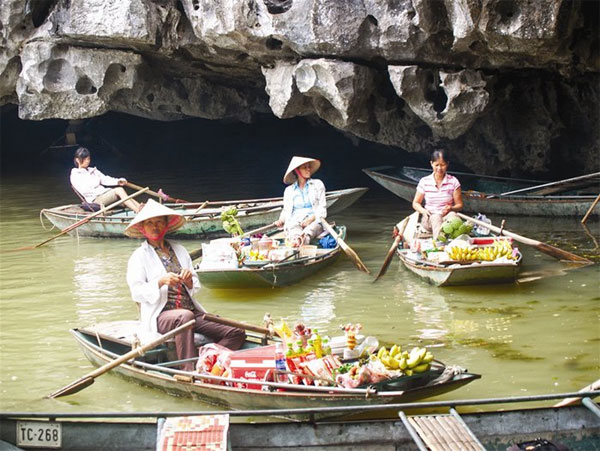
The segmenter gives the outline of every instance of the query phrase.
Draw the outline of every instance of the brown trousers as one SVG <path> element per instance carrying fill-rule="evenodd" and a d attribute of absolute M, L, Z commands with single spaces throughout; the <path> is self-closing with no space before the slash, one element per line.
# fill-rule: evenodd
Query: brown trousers
<path fill-rule="evenodd" d="M 196 322 L 195 327 L 186 329 L 175 337 L 175 343 L 177 358 L 181 360 L 198 357 L 198 351 L 194 344 L 194 332 L 200 333 L 212 339 L 218 344 L 226 347 L 232 350 L 239 350 L 245 341 L 245 332 L 241 329 L 219 324 L 202 319 L 202 313 L 185 309 L 174 309 L 161 312 L 158 317 L 157 322 L 158 332 L 163 334 L 195 318 Z M 188 362 L 181 365 L 181 369 L 187 371 L 192 371 L 195 367 L 195 362 Z"/>

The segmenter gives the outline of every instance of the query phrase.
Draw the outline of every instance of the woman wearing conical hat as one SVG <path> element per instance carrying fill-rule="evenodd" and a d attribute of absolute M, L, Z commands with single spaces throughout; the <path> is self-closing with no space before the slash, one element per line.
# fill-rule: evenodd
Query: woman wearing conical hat
<path fill-rule="evenodd" d="M 284 227 L 287 233 L 288 240 L 295 246 L 306 244 L 323 232 L 323 228 L 319 219 L 327 217 L 326 204 L 326 191 L 323 182 L 317 179 L 313 179 L 312 175 L 318 170 L 321 164 L 319 160 L 294 155 L 283 178 L 284 184 L 290 185 L 284 190 L 283 203 L 283 210 L 277 223 L 278 227 Z"/>
<path fill-rule="evenodd" d="M 198 332 L 210 338 L 219 344 L 234 350 L 240 349 L 245 340 L 245 334 L 243 330 L 206 321 L 201 316 L 207 311 L 192 297 L 200 288 L 199 281 L 193 270 L 191 257 L 181 244 L 164 240 L 165 234 L 184 225 L 185 219 L 180 213 L 150 199 L 124 231 L 128 236 L 146 239 L 135 251 L 128 261 L 127 280 L 133 300 L 140 304 L 140 334 L 142 339 L 151 337 L 157 333 L 163 334 L 193 319 L 196 321 L 195 327 L 186 330 L 175 337 L 175 343 L 178 360 L 191 359 L 199 356 L 194 344 L 193 333 Z M 196 362 L 190 361 L 181 365 L 183 370 L 192 371 Z"/>

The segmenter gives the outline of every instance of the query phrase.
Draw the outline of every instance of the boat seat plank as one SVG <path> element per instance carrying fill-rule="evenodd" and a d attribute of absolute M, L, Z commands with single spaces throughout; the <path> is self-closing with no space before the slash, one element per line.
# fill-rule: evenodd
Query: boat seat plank
<path fill-rule="evenodd" d="M 408 423 L 427 447 L 430 451 L 486 451 L 483 447 L 457 414 L 445 414 L 441 415 L 424 415 L 408 417 L 407 419 Z"/>
<path fill-rule="evenodd" d="M 409 421 L 414 428 L 419 432 L 423 440 L 432 451 L 443 451 L 447 450 L 452 451 L 460 451 L 457 447 L 453 446 L 445 437 L 443 433 L 441 435 L 439 432 L 434 426 L 432 426 L 426 417 L 409 417 Z"/>

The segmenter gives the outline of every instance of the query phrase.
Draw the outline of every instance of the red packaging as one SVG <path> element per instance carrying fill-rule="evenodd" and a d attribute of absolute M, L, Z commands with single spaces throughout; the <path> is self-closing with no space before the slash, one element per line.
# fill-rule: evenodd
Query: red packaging
<path fill-rule="evenodd" d="M 275 369 L 275 345 L 271 345 L 244 350 L 236 351 L 231 354 L 230 360 L 231 378 L 245 379 L 259 381 L 264 381 L 271 375 Z M 259 384 L 250 384 L 241 384 L 242 387 L 261 390 L 263 386 Z"/>

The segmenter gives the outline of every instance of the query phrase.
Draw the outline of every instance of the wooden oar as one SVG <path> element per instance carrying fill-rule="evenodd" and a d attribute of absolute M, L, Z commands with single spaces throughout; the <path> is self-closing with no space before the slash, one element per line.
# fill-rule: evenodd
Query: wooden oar
<path fill-rule="evenodd" d="M 379 272 L 373 282 L 375 282 L 386 273 L 388 267 L 395 252 L 403 237 L 404 232 L 408 223 L 410 216 L 407 216 L 402 222 L 400 230 L 388 252 L 386 256 L 382 266 Z"/>
<path fill-rule="evenodd" d="M 276 222 L 273 222 L 273 223 L 266 225 L 250 231 L 246 232 L 242 235 L 242 237 L 246 237 L 251 236 L 255 234 L 264 232 L 268 231 L 273 228 L 276 227 Z"/>
<path fill-rule="evenodd" d="M 338 235 L 330 224 L 323 218 L 320 219 L 321 223 L 326 230 L 328 231 L 340 246 L 346 254 L 353 262 L 358 269 L 368 274 L 370 274 L 369 270 L 362 261 L 353 249 L 348 246 L 342 238 Z"/>
<path fill-rule="evenodd" d="M 528 187 L 520 189 L 497 194 L 493 194 L 486 197 L 489 198 L 500 197 L 514 194 L 521 193 L 529 191 L 538 191 L 543 188 L 557 187 L 557 185 L 567 184 L 593 178 L 597 178 L 600 177 L 600 172 L 590 174 L 586 175 L 557 181 Z M 539 194 L 549 194 L 553 192 L 557 191 L 557 189 L 543 189 Z"/>
<path fill-rule="evenodd" d="M 110 205 L 103 208 L 98 211 L 91 214 L 71 225 L 62 230 L 60 233 L 44 241 L 33 246 L 23 247 L 15 250 L 17 251 L 22 250 L 31 250 L 39 247 L 67 233 L 88 222 L 93 218 L 98 216 L 117 206 L 122 204 L 130 199 L 135 197 L 148 191 L 150 189 L 146 187 L 141 189 L 135 193 Z"/>
<path fill-rule="evenodd" d="M 581 402 L 581 398 L 566 398 L 552 406 L 556 408 L 559 407 L 563 407 L 582 403 Z M 594 382 L 583 388 L 578 392 L 588 392 L 598 390 L 600 389 L 600 378 Z"/>
<path fill-rule="evenodd" d="M 157 192 L 150 190 L 148 190 L 148 194 L 163 200 L 166 198 L 169 201 L 176 203 L 189 203 L 189 202 L 181 199 L 170 197 L 172 196 L 166 195 L 162 195 Z M 142 189 L 142 187 L 133 183 L 127 181 L 126 186 L 137 190 Z"/>
<path fill-rule="evenodd" d="M 600 194 L 599 194 L 594 201 L 590 207 L 581 221 L 582 224 L 585 224 L 587 222 L 588 218 L 593 210 L 600 200 Z"/>
<path fill-rule="evenodd" d="M 245 323 L 230 319 L 224 318 L 219 316 L 208 313 L 204 313 L 203 318 L 205 320 L 246 330 L 255 332 L 266 335 L 271 336 L 272 334 L 270 330 L 266 328 Z"/>
<path fill-rule="evenodd" d="M 185 218 L 190 220 L 196 218 L 194 217 L 198 216 L 198 213 L 208 205 L 209 201 L 206 201 L 200 205 L 189 218 Z"/>
<path fill-rule="evenodd" d="M 504 229 L 499 228 L 461 213 L 457 213 L 457 215 L 466 221 L 469 221 L 486 228 L 498 234 L 510 237 L 517 241 L 535 248 L 544 253 L 560 260 L 566 260 L 583 264 L 591 264 L 592 262 L 587 259 L 567 251 L 563 250 L 542 242 L 522 236 Z"/>
<path fill-rule="evenodd" d="M 93 384 L 95 378 L 105 373 L 119 365 L 138 356 L 142 356 L 147 351 L 163 343 L 187 329 L 195 324 L 195 320 L 191 320 L 177 328 L 170 331 L 149 343 L 138 347 L 82 377 L 68 385 L 48 395 L 48 398 L 56 398 L 76 393 L 90 385 Z"/>

